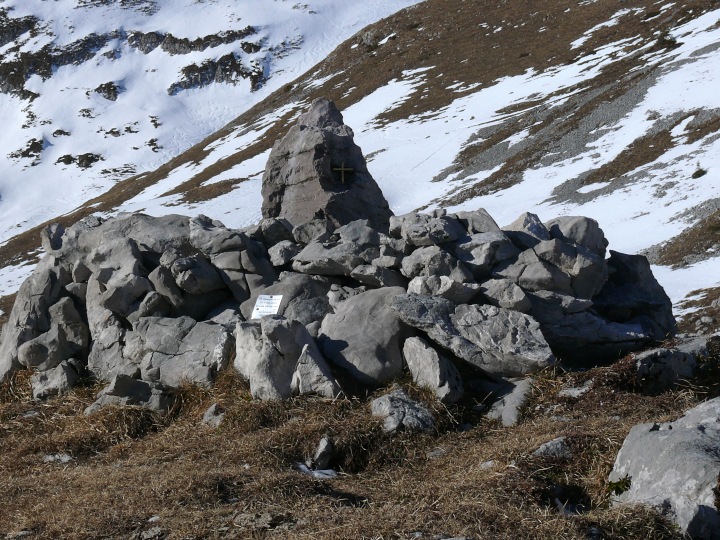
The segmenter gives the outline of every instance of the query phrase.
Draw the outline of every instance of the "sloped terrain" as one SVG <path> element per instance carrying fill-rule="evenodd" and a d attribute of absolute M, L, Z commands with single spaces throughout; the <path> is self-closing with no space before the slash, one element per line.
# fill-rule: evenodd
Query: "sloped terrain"
<path fill-rule="evenodd" d="M 425 1 L 358 32 L 308 73 L 279 90 L 203 142 L 151 172 L 122 181 L 59 220 L 68 223 L 87 213 L 127 211 L 204 213 L 222 220 L 229 226 L 243 226 L 259 219 L 260 180 L 270 147 L 315 97 L 324 96 L 336 100 L 368 158 L 368 165 L 395 213 L 440 206 L 453 210 L 484 207 L 504 225 L 527 209 L 542 216 L 562 214 L 588 215 L 599 220 L 612 244 L 625 253 L 646 250 L 652 261 L 666 266 L 655 271 L 676 304 L 690 292 L 715 285 L 716 220 L 718 191 L 718 98 L 715 91 L 720 12 L 715 2 L 559 2 L 496 4 L 459 1 Z M 36 248 L 36 230 L 8 241 L 0 250 L 4 264 L 17 264 Z M 3 271 L 9 279 L 5 291 L 10 294 L 28 268 Z"/>

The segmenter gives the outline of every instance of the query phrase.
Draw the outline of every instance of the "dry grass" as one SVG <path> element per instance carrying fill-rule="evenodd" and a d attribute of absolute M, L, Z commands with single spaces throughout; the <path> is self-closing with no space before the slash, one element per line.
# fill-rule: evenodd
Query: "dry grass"
<path fill-rule="evenodd" d="M 701 220 L 664 244 L 661 248 L 658 255 L 658 264 L 676 267 L 687 266 L 692 260 L 693 255 L 703 254 L 711 250 L 716 250 L 720 248 L 720 211 L 716 211 L 707 217 Z"/>
<path fill-rule="evenodd" d="M 412 533 L 460 535 L 481 539 L 581 539 L 595 526 L 608 539 L 680 539 L 664 518 L 648 508 L 610 508 L 606 479 L 616 453 L 631 426 L 640 421 L 660 421 L 676 417 L 699 400 L 696 393 L 685 390 L 652 397 L 634 393 L 629 359 L 613 366 L 572 374 L 549 372 L 540 377 L 520 426 L 504 429 L 472 412 L 473 399 L 449 409 L 429 399 L 428 393 L 403 383 L 411 394 L 430 403 L 439 422 L 435 433 L 387 435 L 369 412 L 367 399 L 328 400 L 309 398 L 277 402 L 251 401 L 246 384 L 230 371 L 222 374 L 214 390 L 183 389 L 177 408 L 164 418 L 136 408 L 106 410 L 87 418 L 80 414 L 98 388 L 83 388 L 69 396 L 39 404 L 30 401 L 28 374 L 19 372 L 0 389 L 0 533 L 31 531 L 34 538 L 128 538 L 134 533 L 160 526 L 170 538 L 410 538 Z M 317 481 L 293 469 L 293 463 L 311 456 L 318 441 L 327 433 L 334 438 L 338 452 L 331 466 L 342 473 L 335 480 Z M 570 461 L 530 457 L 537 446 L 560 435 L 566 435 L 575 456 Z M 222 403 L 227 416 L 218 430 L 200 424 L 201 413 L 213 402 Z M 581 384 L 591 377 L 594 382 L 592 390 L 577 400 L 557 396 L 562 387 Z M 586 505 L 587 512 L 564 517 L 555 499 L 561 503 Z M 44 454 L 67 453 L 75 458 L 69 464 L 43 463 Z"/>

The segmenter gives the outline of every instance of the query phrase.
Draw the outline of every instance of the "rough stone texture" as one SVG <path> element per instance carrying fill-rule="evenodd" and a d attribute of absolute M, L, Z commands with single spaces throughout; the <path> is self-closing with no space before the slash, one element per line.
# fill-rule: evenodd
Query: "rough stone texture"
<path fill-rule="evenodd" d="M 33 399 L 40 400 L 59 395 L 65 394 L 78 383 L 81 377 L 82 365 L 76 359 L 72 359 L 64 361 L 54 368 L 41 372 L 34 373 L 31 380 Z"/>
<path fill-rule="evenodd" d="M 323 243 L 317 242 L 310 242 L 300 253 L 295 256 L 292 267 L 297 272 L 309 274 L 332 276 L 350 276 L 353 269 L 360 265 L 367 263 L 369 258 L 365 256 L 365 251 L 360 245 L 334 242 Z"/>
<path fill-rule="evenodd" d="M 430 431 L 434 428 L 434 418 L 427 408 L 413 400 L 400 388 L 396 388 L 389 393 L 373 400 L 371 404 L 372 415 L 384 418 L 384 431 L 391 433 L 401 430 Z"/>
<path fill-rule="evenodd" d="M 437 246 L 430 246 L 416 249 L 412 254 L 405 257 L 402 261 L 402 266 L 401 271 L 403 275 L 410 279 L 420 276 L 446 276 L 455 281 L 463 283 L 475 283 L 473 275 L 463 264 L 450 254 Z"/>
<path fill-rule="evenodd" d="M 354 142 L 352 129 L 344 124 L 342 115 L 333 102 L 326 99 L 318 99 L 312 105 L 309 111 L 302 115 L 285 136 L 273 146 L 262 181 L 263 206 L 262 213 L 265 218 L 284 218 L 294 226 L 310 221 L 320 215 L 328 217 L 337 227 L 359 219 L 367 219 L 372 228 L 387 231 L 389 219 L 392 213 L 384 196 L 368 171 L 362 152 Z M 336 170 L 341 168 L 352 169 L 345 172 Z"/>
<path fill-rule="evenodd" d="M 520 414 L 520 409 L 524 406 L 532 391 L 532 388 L 535 381 L 531 378 L 527 378 L 515 381 L 510 381 L 497 392 L 499 398 L 494 402 L 486 416 L 490 419 L 499 420 L 503 426 L 508 427 L 517 425 Z"/>
<path fill-rule="evenodd" d="M 544 223 L 551 237 L 584 246 L 600 256 L 604 258 L 606 249 L 608 242 L 605 237 L 604 233 L 596 220 L 587 217 L 575 216 L 561 216 Z"/>
<path fill-rule="evenodd" d="M 477 295 L 480 289 L 479 285 L 475 283 L 460 283 L 446 276 L 419 276 L 412 279 L 407 288 L 408 293 L 442 297 L 456 304 L 461 304 L 469 302 Z"/>
<path fill-rule="evenodd" d="M 481 280 L 487 278 L 490 274 L 492 269 L 501 263 L 516 258 L 521 252 L 501 230 L 492 230 L 488 232 L 478 233 L 462 237 L 453 244 L 452 249 L 453 254 L 471 271 L 475 278 Z"/>
<path fill-rule="evenodd" d="M 195 321 L 188 317 L 170 318 L 148 317 L 140 320 L 124 351 L 124 356 L 140 366 L 142 380 L 157 382 L 164 386 L 177 388 L 186 382 L 208 387 L 212 384 L 217 373 L 227 365 L 233 345 L 232 337 L 224 326 Z"/>
<path fill-rule="evenodd" d="M 532 306 L 531 301 L 522 289 L 512 281 L 507 279 L 493 279 L 483 282 L 480 286 L 480 291 L 483 295 L 489 304 L 499 307 L 513 310 L 525 313 L 530 313 Z"/>
<path fill-rule="evenodd" d="M 0 381 L 4 380 L 7 375 L 21 367 L 18 357 L 18 348 L 26 342 L 37 337 L 50 329 L 50 319 L 47 311 L 49 306 L 56 302 L 60 295 L 64 285 L 70 283 L 71 277 L 69 272 L 61 266 L 55 267 L 56 259 L 51 256 L 46 256 L 39 264 L 31 276 L 23 282 L 17 294 L 16 300 L 7 322 L 2 329 L 0 348 Z"/>
<path fill-rule="evenodd" d="M 169 389 L 160 384 L 135 379 L 125 375 L 117 375 L 108 386 L 99 392 L 95 402 L 85 409 L 84 414 L 89 415 L 107 406 L 120 406 L 131 405 L 143 407 L 158 412 L 166 412 L 174 402 L 174 396 Z"/>
<path fill-rule="evenodd" d="M 391 308 L 391 304 L 394 298 L 405 293 L 404 289 L 396 287 L 372 290 L 353 296 L 337 306 L 335 314 L 327 315 L 321 325 L 319 340 L 322 351 L 331 363 L 347 372 L 356 380 L 371 387 L 375 387 L 389 382 L 402 373 L 401 341 L 403 332 L 403 327 L 397 312 Z"/>
<path fill-rule="evenodd" d="M 499 231 L 500 228 L 495 221 L 485 209 L 480 208 L 474 211 L 462 211 L 455 214 L 456 217 L 466 229 L 470 235 L 481 233 Z"/>
<path fill-rule="evenodd" d="M 331 280 L 318 276 L 312 276 L 294 273 L 282 273 L 280 281 L 266 288 L 256 291 L 249 300 L 241 304 L 241 311 L 245 319 L 249 319 L 259 295 L 283 295 L 277 314 L 289 319 L 299 321 L 306 326 L 316 321 L 321 321 L 332 309 L 327 295 L 333 284 Z"/>
<path fill-rule="evenodd" d="M 512 223 L 502 228 L 505 233 L 516 245 L 522 249 L 526 249 L 531 248 L 541 241 L 550 240 L 551 236 L 547 229 L 537 215 L 526 212 L 521 215 Z"/>
<path fill-rule="evenodd" d="M 720 446 L 720 398 L 715 398 L 692 409 L 675 422 L 659 424 L 639 424 L 632 428 L 618 454 L 612 471 L 609 477 L 610 482 L 629 481 L 629 489 L 614 498 L 617 503 L 640 503 L 654 506 L 673 519 L 683 533 L 692 538 L 707 540 L 720 540 L 720 516 L 716 504 L 717 496 L 716 491 L 720 468 L 720 462 L 717 457 Z"/>
<path fill-rule="evenodd" d="M 400 232 L 401 237 L 411 245 L 419 247 L 442 244 L 456 240 L 462 236 L 467 232 L 457 219 L 448 216 L 436 217 L 426 214 L 413 213 L 400 217 L 401 221 Z"/>
<path fill-rule="evenodd" d="M 326 397 L 336 397 L 341 390 L 313 339 L 301 323 L 278 316 L 265 316 L 259 323 L 239 323 L 236 329 L 236 348 L 235 369 L 243 376 L 249 380 L 252 397 L 265 400 L 283 399 L 299 393 L 317 393 Z"/>
<path fill-rule="evenodd" d="M 207 409 L 203 415 L 201 422 L 209 427 L 218 428 L 224 420 L 225 414 L 225 410 L 219 403 L 215 403 Z"/>
<path fill-rule="evenodd" d="M 272 265 L 276 267 L 283 266 L 292 262 L 293 258 L 302 251 L 302 246 L 299 245 L 289 240 L 284 240 L 277 243 L 270 248 L 269 247 L 268 254 Z"/>
<path fill-rule="evenodd" d="M 493 306 L 464 305 L 456 306 L 445 299 L 420 295 L 405 294 L 395 297 L 392 305 L 405 323 L 426 332 L 428 337 L 460 358 L 494 376 L 521 376 L 551 365 L 555 358 L 540 331 L 538 323 L 529 316 Z"/>
<path fill-rule="evenodd" d="M 672 388 L 679 382 L 684 380 L 688 381 L 693 378 L 698 360 L 697 356 L 692 352 L 686 352 L 678 348 L 657 348 L 639 353 L 634 356 L 637 370 L 637 382 L 644 392 L 652 394 L 659 393 Z"/>
<path fill-rule="evenodd" d="M 449 404 L 457 402 L 463 395 L 464 390 L 461 376 L 457 369 L 450 360 L 440 355 L 422 339 L 418 337 L 411 337 L 406 340 L 403 347 L 403 356 L 414 381 L 421 386 L 431 389 L 442 403 Z"/>
<path fill-rule="evenodd" d="M 532 457 L 542 457 L 551 458 L 570 459 L 572 456 L 572 452 L 566 441 L 566 437 L 561 436 L 545 443 L 544 443 L 532 453 Z"/>
<path fill-rule="evenodd" d="M 594 308 L 598 313 L 615 322 L 642 325 L 645 332 L 658 342 L 674 335 L 676 331 L 676 322 L 672 312 L 672 303 L 653 275 L 646 257 L 639 255 L 626 255 L 611 250 L 608 265 L 610 272 L 609 279 L 599 294 L 593 297 Z"/>

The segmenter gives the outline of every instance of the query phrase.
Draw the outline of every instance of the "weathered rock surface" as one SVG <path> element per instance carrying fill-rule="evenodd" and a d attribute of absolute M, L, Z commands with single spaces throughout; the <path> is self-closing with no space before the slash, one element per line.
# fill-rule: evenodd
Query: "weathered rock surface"
<path fill-rule="evenodd" d="M 419 385 L 428 388 L 433 391 L 442 403 L 451 404 L 462 398 L 464 389 L 462 379 L 457 369 L 451 361 L 437 353 L 429 344 L 419 337 L 411 337 L 406 340 L 403 347 L 403 356 L 414 381 Z"/>
<path fill-rule="evenodd" d="M 39 400 L 67 393 L 72 388 L 77 385 L 81 378 L 82 366 L 80 362 L 74 359 L 61 362 L 58 366 L 51 369 L 37 372 L 32 377 L 31 382 L 33 398 Z"/>
<path fill-rule="evenodd" d="M 391 304 L 405 323 L 427 333 L 428 337 L 460 358 L 494 376 L 521 376 L 551 365 L 554 361 L 554 357 L 541 332 L 538 323 L 527 315 L 493 306 L 463 305 L 457 306 L 444 299 L 419 295 L 399 295 Z"/>
<path fill-rule="evenodd" d="M 153 383 L 132 378 L 125 375 L 118 375 L 111 381 L 109 385 L 98 393 L 96 401 L 84 410 L 84 414 L 89 415 L 107 406 L 120 406 L 131 405 L 143 407 L 158 412 L 165 412 L 171 407 L 175 400 L 174 396 L 169 389 L 158 383 Z"/>
<path fill-rule="evenodd" d="M 312 105 L 309 111 L 302 115 L 285 136 L 275 144 L 269 158 L 263 178 L 263 216 L 267 218 L 284 218 L 294 226 L 308 222 L 320 215 L 327 217 L 337 226 L 359 219 L 366 219 L 375 230 L 387 230 L 391 211 L 379 188 L 368 171 L 365 160 L 360 149 L 354 142 L 352 129 L 344 124 L 342 114 L 330 100 L 318 99 Z"/>
<path fill-rule="evenodd" d="M 356 380 L 373 388 L 391 381 L 402 373 L 402 362 L 401 345 L 404 331 L 399 315 L 391 306 L 393 299 L 405 293 L 404 289 L 396 287 L 371 290 L 354 296 L 339 304 L 334 314 L 327 315 L 323 321 L 320 332 L 319 342 L 323 352 L 330 362 L 350 374 Z"/>
<path fill-rule="evenodd" d="M 720 474 L 720 462 L 717 457 L 720 446 L 720 398 L 715 398 L 692 409 L 675 422 L 659 424 L 639 424 L 632 428 L 617 456 L 609 481 L 629 485 L 628 489 L 614 498 L 617 503 L 640 503 L 654 506 L 673 519 L 683 533 L 692 538 L 706 540 L 720 540 L 720 515 L 717 508 L 717 485 Z"/>
<path fill-rule="evenodd" d="M 520 417 L 520 411 L 527 401 L 532 391 L 532 388 L 535 381 L 531 378 L 527 378 L 508 382 L 495 392 L 499 397 L 492 405 L 486 416 L 491 419 L 500 421 L 503 426 L 508 427 L 517 425 Z"/>
<path fill-rule="evenodd" d="M 314 393 L 327 397 L 335 397 L 340 393 L 340 388 L 311 336 L 300 322 L 275 315 L 263 317 L 260 323 L 239 323 L 236 330 L 236 348 L 235 369 L 249 381 L 251 393 L 257 399 L 271 400 L 287 398 L 295 394 Z"/>
<path fill-rule="evenodd" d="M 431 431 L 435 424 L 433 416 L 426 407 L 413 400 L 400 388 L 396 388 L 389 393 L 371 401 L 371 411 L 373 415 L 384 418 L 384 431 L 391 433 L 402 430 Z"/>

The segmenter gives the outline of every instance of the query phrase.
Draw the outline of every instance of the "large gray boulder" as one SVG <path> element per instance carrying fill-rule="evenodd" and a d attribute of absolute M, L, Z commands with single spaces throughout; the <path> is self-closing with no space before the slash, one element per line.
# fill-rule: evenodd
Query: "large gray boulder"
<path fill-rule="evenodd" d="M 710 540 L 720 540 L 720 517 L 717 506 L 717 488 L 720 475 L 720 398 L 715 398 L 692 409 L 675 422 L 639 424 L 632 428 L 617 456 L 609 481 L 626 489 L 615 497 L 615 503 L 647 504 L 655 507 L 674 521 L 679 527 L 682 533 L 693 539 Z"/>
<path fill-rule="evenodd" d="M 495 267 L 504 262 L 515 258 L 519 255 L 520 251 L 501 230 L 493 230 L 488 232 L 478 233 L 462 237 L 453 244 L 452 249 L 455 256 L 472 272 L 476 279 L 482 279 L 487 278 Z"/>
<path fill-rule="evenodd" d="M 269 400 L 284 399 L 296 394 L 317 394 L 327 397 L 336 397 L 341 390 L 315 342 L 301 323 L 277 315 L 263 317 L 260 323 L 242 322 L 236 326 L 236 356 L 234 364 L 235 369 L 249 381 L 251 393 L 255 399 Z"/>
<path fill-rule="evenodd" d="M 34 399 L 40 400 L 67 393 L 72 388 L 78 384 L 81 378 L 82 366 L 80 362 L 74 359 L 70 359 L 61 363 L 53 369 L 34 373 L 31 379 L 32 394 Z"/>
<path fill-rule="evenodd" d="M 406 294 L 395 297 L 392 304 L 403 322 L 427 333 L 428 337 L 460 358 L 494 376 L 520 376 L 537 371 L 554 363 L 555 358 L 540 330 L 539 324 L 530 316 L 517 312 L 493 306 L 465 305 L 456 306 L 445 299 L 421 295 Z"/>
<path fill-rule="evenodd" d="M 319 343 L 324 354 L 332 364 L 342 369 L 359 382 L 371 387 L 375 387 L 388 383 L 402 373 L 402 363 L 401 344 L 405 331 L 398 314 L 391 306 L 394 298 L 405 293 L 405 289 L 398 287 L 370 290 L 351 297 L 338 305 L 334 314 L 327 315 L 321 325 Z"/>
<path fill-rule="evenodd" d="M 381 191 L 368 171 L 361 149 L 354 142 L 352 129 L 344 124 L 342 115 L 333 102 L 326 99 L 318 99 L 281 140 L 274 145 L 267 163 L 262 183 L 263 204 L 262 211 L 264 218 L 284 218 L 294 226 L 309 222 L 320 215 L 328 217 L 337 227 L 359 219 L 367 219 L 372 229 L 387 230 L 389 217 L 393 215 Z"/>
<path fill-rule="evenodd" d="M 703 356 L 707 355 L 707 342 L 705 338 L 698 337 L 679 341 L 671 347 L 662 347 L 644 351 L 634 355 L 637 372 L 637 382 L 644 392 L 653 394 L 662 392 L 676 386 L 679 382 L 692 380 L 699 362 Z"/>
<path fill-rule="evenodd" d="M 157 382 L 166 387 L 177 388 L 187 383 L 208 387 L 213 383 L 217 373 L 227 365 L 234 344 L 230 333 L 224 326 L 195 321 L 188 317 L 170 318 L 149 317 L 140 319 L 124 350 L 124 356 L 134 363 L 140 365 L 142 380 Z"/>
<path fill-rule="evenodd" d="M 97 394 L 96 401 L 85 409 L 84 414 L 90 415 L 107 406 L 114 406 L 118 407 L 127 405 L 143 407 L 156 412 L 165 412 L 175 403 L 175 396 L 170 389 L 159 383 L 139 380 L 125 375 L 117 375 L 106 387 Z"/>
<path fill-rule="evenodd" d="M 437 397 L 442 403 L 451 404 L 462 398 L 464 391 L 462 379 L 459 372 L 452 362 L 440 354 L 421 338 L 417 337 L 411 337 L 406 340 L 403 347 L 403 355 L 415 383 L 433 391 Z"/>

